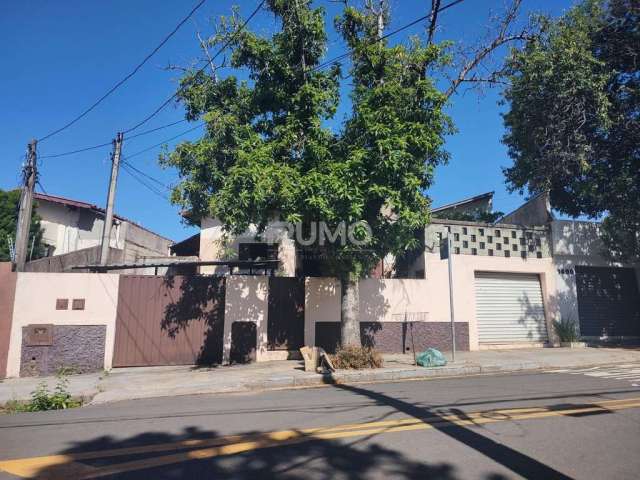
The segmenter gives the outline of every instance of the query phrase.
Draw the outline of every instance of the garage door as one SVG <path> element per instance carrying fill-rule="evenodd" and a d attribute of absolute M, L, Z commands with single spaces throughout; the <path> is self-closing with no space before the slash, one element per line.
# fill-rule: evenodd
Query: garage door
<path fill-rule="evenodd" d="M 541 287 L 538 275 L 524 274 L 494 273 L 476 272 L 475 279 L 476 301 L 476 310 L 479 338 L 479 342 L 487 344 L 527 342 L 547 342 L 547 333 Z"/>
<path fill-rule="evenodd" d="M 636 275 L 633 269 L 627 268 L 593 267 L 576 267 L 576 279 L 578 300 L 579 320 L 581 334 L 585 336 L 640 336 L 640 297 L 638 290 Z"/>

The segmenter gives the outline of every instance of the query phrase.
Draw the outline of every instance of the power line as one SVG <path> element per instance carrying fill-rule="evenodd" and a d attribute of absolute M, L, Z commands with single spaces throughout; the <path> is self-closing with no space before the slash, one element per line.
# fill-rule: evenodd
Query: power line
<path fill-rule="evenodd" d="M 161 181 L 134 166 L 134 165 L 126 161 L 126 159 L 122 161 L 122 165 L 126 165 L 131 169 L 162 187 L 167 190 L 171 191 L 173 189 Z"/>
<path fill-rule="evenodd" d="M 432 14 L 430 11 L 429 14 L 423 16 L 378 38 L 368 45 L 373 45 L 415 25 L 429 18 Z M 334 58 L 324 62 L 310 69 L 309 72 L 320 70 L 326 67 L 337 63 L 341 60 L 350 56 L 354 50 L 350 50 Z M 455 0 L 439 8 L 437 11 L 439 13 L 460 3 L 465 0 Z"/>
<path fill-rule="evenodd" d="M 130 168 L 129 164 L 122 164 L 123 170 L 131 176 L 135 180 L 139 183 L 144 186 L 153 193 L 163 199 L 168 201 L 170 200 L 168 196 L 146 181 L 136 174 L 136 172 Z"/>
<path fill-rule="evenodd" d="M 196 76 L 201 73 L 207 68 L 208 68 L 210 63 L 218 57 L 238 36 L 263 6 L 266 0 L 262 0 L 260 3 L 247 19 L 231 37 L 211 58 L 204 66 L 197 70 L 194 76 Z M 150 114 L 142 120 L 130 128 L 124 131 L 123 133 L 128 133 L 135 130 L 144 124 L 156 115 L 190 85 L 185 84 L 172 95 Z"/>
<path fill-rule="evenodd" d="M 112 145 L 112 141 L 111 141 L 91 146 L 61 153 L 56 154 L 52 154 L 39 156 L 40 159 L 47 158 L 54 158 L 71 155 L 95 149 L 101 148 Z M 187 119 L 183 119 L 178 121 L 167 124 L 148 130 L 139 133 L 127 138 L 129 140 L 151 133 L 176 125 L 187 121 Z"/>
<path fill-rule="evenodd" d="M 41 142 L 66 129 L 74 124 L 85 116 L 90 112 L 109 96 L 129 79 L 138 72 L 141 67 L 161 48 L 165 45 L 168 41 L 188 20 L 205 2 L 207 0 L 201 0 L 188 14 L 185 18 L 180 21 L 177 25 L 134 69 L 83 112 L 65 125 L 40 138 L 38 141 Z"/>
<path fill-rule="evenodd" d="M 207 124 L 203 122 L 191 128 L 176 135 L 172 137 L 150 146 L 144 149 L 127 156 L 127 158 L 131 158 L 139 155 L 146 152 L 163 145 L 166 143 L 176 139 L 199 128 L 200 128 Z"/>

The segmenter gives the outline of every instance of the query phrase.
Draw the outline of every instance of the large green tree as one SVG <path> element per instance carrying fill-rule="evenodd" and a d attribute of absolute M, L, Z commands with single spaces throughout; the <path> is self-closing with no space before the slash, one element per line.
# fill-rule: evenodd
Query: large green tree
<path fill-rule="evenodd" d="M 504 117 L 507 132 L 504 138 L 514 163 L 504 171 L 511 189 L 527 190 L 532 194 L 549 191 L 552 207 L 572 216 L 586 215 L 593 218 L 604 216 L 603 226 L 604 238 L 614 259 L 635 261 L 640 258 L 640 4 L 635 0 L 586 0 L 557 21 L 541 18 L 542 33 L 520 50 L 513 50 L 508 62 L 509 85 L 504 92 L 509 109 Z"/>
<path fill-rule="evenodd" d="M 340 277 L 342 286 L 342 344 L 359 344 L 358 303 L 358 281 L 388 254 L 401 255 L 420 244 L 415 234 L 429 222 L 429 200 L 424 193 L 432 183 L 435 166 L 447 160 L 443 138 L 452 131 L 451 121 L 443 111 L 450 95 L 488 52 L 512 38 L 505 34 L 520 1 L 515 2 L 490 49 L 481 49 L 477 58 L 471 60 L 449 88 L 440 90 L 433 79 L 448 58 L 441 45 L 433 43 L 436 15 L 431 17 L 426 42 L 416 37 L 404 44 L 390 45 L 383 35 L 390 16 L 385 2 L 364 1 L 359 9 L 346 3 L 341 15 L 335 21 L 336 29 L 349 48 L 349 69 L 344 71 L 340 65 L 322 63 L 327 47 L 324 8 L 313 8 L 311 0 L 267 0 L 266 7 L 277 19 L 276 33 L 266 37 L 243 28 L 237 16 L 222 20 L 209 44 L 216 47 L 230 42 L 231 54 L 228 65 L 235 72 L 221 77 L 219 65 L 211 65 L 211 72 L 192 70 L 183 77 L 179 93 L 190 120 L 201 118 L 207 122 L 207 133 L 197 142 L 185 142 L 161 157 L 162 164 L 177 167 L 181 180 L 173 192 L 173 201 L 192 211 L 192 218 L 218 217 L 230 233 L 243 232 L 251 223 L 262 229 L 274 219 L 300 224 L 304 232 L 312 232 L 317 222 L 324 222 L 333 233 L 342 223 L 358 226 L 352 232 L 357 242 L 327 244 L 320 250 L 326 260 L 324 274 Z M 332 121 L 341 102 L 349 101 L 350 111 L 342 125 Z M 341 88 L 341 81 L 347 78 L 351 88 Z"/>
<path fill-rule="evenodd" d="M 10 242 L 15 242 L 20 198 L 21 191 L 18 189 L 8 191 L 0 190 L 0 261 L 11 261 L 9 246 Z M 37 259 L 43 256 L 45 247 L 42 241 L 42 230 L 40 224 L 40 219 L 36 212 L 36 208 L 33 208 L 31 221 L 29 241 L 29 249 L 27 254 L 27 258 Z M 33 252 L 30 250 L 33 243 Z"/>

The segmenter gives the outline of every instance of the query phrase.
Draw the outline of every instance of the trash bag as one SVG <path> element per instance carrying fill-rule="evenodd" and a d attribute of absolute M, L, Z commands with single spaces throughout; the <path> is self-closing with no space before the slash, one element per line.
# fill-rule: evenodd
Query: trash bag
<path fill-rule="evenodd" d="M 435 367 L 447 365 L 447 361 L 442 353 L 438 350 L 434 348 L 429 348 L 424 351 L 418 354 L 416 360 L 417 365 L 425 367 Z"/>

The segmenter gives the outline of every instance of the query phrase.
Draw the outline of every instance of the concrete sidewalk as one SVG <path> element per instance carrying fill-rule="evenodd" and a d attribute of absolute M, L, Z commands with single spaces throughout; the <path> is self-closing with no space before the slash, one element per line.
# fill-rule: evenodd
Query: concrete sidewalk
<path fill-rule="evenodd" d="M 94 404 L 142 398 L 200 394 L 209 394 L 316 386 L 332 382 L 345 383 L 393 381 L 444 376 L 456 376 L 527 371 L 551 368 L 566 368 L 627 363 L 640 363 L 640 349 L 604 348 L 582 348 L 576 349 L 554 348 L 537 349 L 493 350 L 470 352 L 459 352 L 455 362 L 443 367 L 433 368 L 415 367 L 411 355 L 385 355 L 385 368 L 368 370 L 341 370 L 329 376 L 305 372 L 300 361 L 278 361 L 212 368 L 196 368 L 188 366 L 128 368 L 93 374 L 69 376 L 69 390 L 75 397 L 81 397 Z M 56 381 L 55 377 L 10 379 L 0 382 L 0 406 L 11 400 L 28 400 L 31 393 L 41 381 L 46 381 L 52 391 Z"/>

